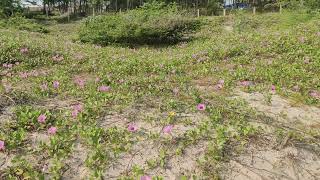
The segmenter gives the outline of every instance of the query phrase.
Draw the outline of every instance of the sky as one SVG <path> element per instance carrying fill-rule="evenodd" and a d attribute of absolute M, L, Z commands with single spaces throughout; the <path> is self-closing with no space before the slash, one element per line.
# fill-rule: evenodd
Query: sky
<path fill-rule="evenodd" d="M 29 0 L 30 1 L 36 2 L 37 4 L 38 5 L 42 5 L 42 0 Z M 27 0 L 21 0 L 21 4 L 31 4 L 26 1 L 29 1 Z"/>

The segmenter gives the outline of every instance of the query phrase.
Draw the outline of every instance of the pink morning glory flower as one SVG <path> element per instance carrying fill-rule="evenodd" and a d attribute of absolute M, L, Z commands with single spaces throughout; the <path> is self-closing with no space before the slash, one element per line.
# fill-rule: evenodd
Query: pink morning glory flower
<path fill-rule="evenodd" d="M 74 110 L 71 112 L 71 116 L 74 118 L 76 118 L 79 112 L 80 111 Z"/>
<path fill-rule="evenodd" d="M 221 90 L 223 88 L 223 84 L 218 84 L 213 87 L 217 90 Z"/>
<path fill-rule="evenodd" d="M 132 124 L 129 124 L 127 129 L 128 129 L 129 132 L 135 132 L 139 129 L 138 128 L 135 124 L 131 123 Z"/>
<path fill-rule="evenodd" d="M 83 79 L 76 79 L 75 82 L 80 88 L 84 88 L 85 84 L 85 80 Z"/>
<path fill-rule="evenodd" d="M 43 114 L 42 114 L 37 118 L 39 119 L 37 119 L 39 123 L 45 123 L 46 119 L 46 116 Z"/>
<path fill-rule="evenodd" d="M 56 134 L 57 130 L 57 128 L 52 126 L 52 128 L 51 126 L 48 130 L 48 134 L 49 134 L 53 135 Z"/>
<path fill-rule="evenodd" d="M 205 104 L 201 104 L 201 103 L 197 105 L 197 109 L 200 111 L 204 111 L 206 109 L 206 105 Z"/>
<path fill-rule="evenodd" d="M 5 150 L 5 142 L 1 140 L 0 141 L 0 151 L 3 150 Z"/>
<path fill-rule="evenodd" d="M 83 111 L 83 106 L 80 104 L 75 105 L 73 107 L 73 112 L 72 110 L 71 115 L 74 119 L 75 118 L 78 116 L 79 112 Z"/>
<path fill-rule="evenodd" d="M 80 112 L 84 109 L 83 108 L 82 104 L 76 104 L 78 105 L 74 105 L 73 108 L 75 110 Z"/>
<path fill-rule="evenodd" d="M 221 78 L 218 82 L 218 84 L 219 84 L 223 85 L 225 81 L 222 79 Z"/>
<path fill-rule="evenodd" d="M 320 93 L 314 90 L 313 90 L 309 92 L 309 95 L 312 97 L 316 99 L 320 99 Z"/>
<path fill-rule="evenodd" d="M 57 89 L 58 88 L 60 84 L 59 81 L 54 81 L 53 83 L 53 87 Z"/>
<path fill-rule="evenodd" d="M 271 86 L 271 91 L 274 92 L 275 92 L 276 88 L 276 86 L 274 85 Z"/>
<path fill-rule="evenodd" d="M 174 125 L 168 125 L 163 128 L 163 132 L 166 133 L 170 134 L 172 132 L 173 126 Z"/>
<path fill-rule="evenodd" d="M 110 90 L 110 86 L 100 86 L 99 89 L 100 92 L 106 92 Z"/>
<path fill-rule="evenodd" d="M 146 175 L 142 176 L 141 176 L 140 180 L 151 180 L 153 179 L 149 176 Z"/>

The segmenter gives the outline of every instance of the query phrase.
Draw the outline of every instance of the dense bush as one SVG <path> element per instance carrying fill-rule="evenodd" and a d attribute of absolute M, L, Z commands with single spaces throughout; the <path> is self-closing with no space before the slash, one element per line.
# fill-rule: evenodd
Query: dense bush
<path fill-rule="evenodd" d="M 15 16 L 7 19 L 2 19 L 4 20 L 0 21 L 0 26 L 7 28 L 15 28 L 21 30 L 25 30 L 35 32 L 47 33 L 49 32 L 48 29 L 47 29 L 41 25 L 29 19 L 24 18 L 24 17 L 19 16 Z"/>
<path fill-rule="evenodd" d="M 46 65 L 50 65 L 54 63 L 57 63 L 57 61 L 54 61 L 54 56 L 58 54 L 57 53 L 53 51 L 49 48 L 38 45 L 33 45 L 33 43 L 32 42 L 28 43 L 22 43 L 16 38 L 9 37 L 3 36 L 0 35 L 0 65 L 7 64 L 11 64 L 22 63 L 27 67 L 33 68 L 39 66 Z M 63 55 L 59 54 L 62 58 Z"/>
<path fill-rule="evenodd" d="M 88 42 L 105 45 L 112 43 L 170 43 L 179 41 L 187 33 L 197 29 L 199 26 L 199 21 L 196 20 L 183 15 L 183 13 L 178 11 L 177 7 L 174 5 L 166 6 L 160 3 L 153 3 L 149 4 L 145 4 L 143 7 L 120 14 L 100 16 L 92 18 L 88 18 L 81 29 L 79 35 L 81 42 Z"/>

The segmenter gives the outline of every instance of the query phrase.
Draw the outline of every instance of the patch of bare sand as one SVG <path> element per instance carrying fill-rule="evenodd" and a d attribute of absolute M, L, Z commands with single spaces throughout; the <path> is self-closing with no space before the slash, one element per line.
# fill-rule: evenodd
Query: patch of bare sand
<path fill-rule="evenodd" d="M 10 120 L 11 122 L 14 115 L 13 114 L 13 107 L 7 106 L 9 107 L 5 107 L 1 109 L 0 110 L 0 125 L 3 125 L 10 122 Z"/>
<path fill-rule="evenodd" d="M 106 179 L 117 179 L 122 176 L 125 176 L 130 174 L 134 165 L 147 169 L 146 173 L 152 176 L 162 176 L 166 179 L 175 179 L 182 175 L 187 175 L 201 173 L 198 167 L 197 159 L 204 154 L 207 144 L 206 142 L 202 142 L 196 145 L 192 145 L 184 150 L 183 154 L 181 156 L 175 155 L 174 148 L 173 148 L 170 156 L 166 160 L 165 168 L 156 167 L 158 168 L 152 169 L 148 168 L 148 161 L 159 159 L 160 148 L 164 148 L 164 144 L 159 141 L 154 141 L 150 139 L 145 139 L 145 140 L 135 143 L 129 152 L 120 154 L 120 156 L 114 160 L 106 170 L 104 175 Z M 163 127 L 157 120 L 162 117 L 167 117 L 168 115 L 160 112 L 155 109 L 140 111 L 136 111 L 132 112 L 132 109 L 128 111 L 125 111 L 121 114 L 115 113 L 111 113 L 102 118 L 99 125 L 104 128 L 109 128 L 114 126 L 126 128 L 130 122 L 134 122 L 140 130 L 145 130 L 146 132 L 159 133 L 162 139 L 172 136 L 172 138 L 182 138 L 185 132 L 196 127 L 196 125 L 208 119 L 209 118 L 201 113 L 176 113 L 177 120 L 170 135 L 162 132 Z M 188 121 L 187 125 L 184 121 Z"/>
<path fill-rule="evenodd" d="M 161 149 L 162 145 L 156 142 L 150 141 L 143 141 L 136 144 L 129 153 L 122 154 L 117 160 L 116 162 L 112 163 L 105 173 L 105 178 L 110 179 L 117 179 L 123 176 L 130 174 L 132 167 L 136 165 L 147 170 L 145 173 L 151 176 L 161 176 L 167 179 L 179 179 L 179 177 L 183 175 L 200 174 L 201 172 L 198 166 L 197 160 L 202 156 L 203 156 L 207 145 L 207 143 L 205 142 L 198 143 L 197 145 L 191 146 L 185 149 L 182 155 L 175 155 L 173 152 L 172 156 L 167 157 L 165 162 L 166 162 L 164 167 L 157 167 L 153 169 L 148 168 L 148 160 L 154 160 L 159 159 L 159 150 Z"/>
<path fill-rule="evenodd" d="M 99 122 L 99 126 L 106 128 L 114 127 L 114 126 L 123 128 L 127 128 L 128 124 L 133 122 L 139 129 L 143 129 L 149 132 L 157 133 L 161 133 L 164 126 L 165 125 L 161 125 L 161 120 L 168 118 L 168 113 L 161 113 L 158 109 L 138 110 L 130 110 L 126 110 L 120 114 L 116 112 L 112 112 L 102 117 Z M 177 113 L 176 116 L 177 121 L 175 122 L 173 130 L 173 135 L 180 135 L 189 130 L 195 127 L 202 122 L 209 118 L 202 113 Z M 185 120 L 189 123 L 184 123 Z"/>
<path fill-rule="evenodd" d="M 264 145 L 258 144 L 253 144 L 249 146 L 246 152 L 237 157 L 232 159 L 229 163 L 226 164 L 227 169 L 223 176 L 223 179 L 232 180 L 257 180 L 286 179 L 291 180 L 302 179 L 315 180 L 319 179 L 320 175 L 320 157 L 315 153 L 302 148 L 291 146 L 286 147 L 282 149 L 278 150 L 272 148 L 272 141 L 271 144 Z"/>
<path fill-rule="evenodd" d="M 65 162 L 66 168 L 67 168 L 62 177 L 62 179 L 69 180 L 75 180 L 88 179 L 90 174 L 90 173 L 89 169 L 85 166 L 85 161 L 87 157 L 88 152 L 86 148 L 79 142 L 77 142 L 71 155 Z"/>
<path fill-rule="evenodd" d="M 33 106 L 37 107 L 44 108 L 52 110 L 63 109 L 71 109 L 71 106 L 77 104 L 81 103 L 80 100 L 73 99 L 66 97 L 63 99 L 56 97 L 57 98 L 52 98 L 44 100 L 45 101 L 41 101 Z"/>
<path fill-rule="evenodd" d="M 313 107 L 303 105 L 301 106 L 293 106 L 293 103 L 277 95 L 272 95 L 271 102 L 267 103 L 266 98 L 260 93 L 248 93 L 237 91 L 236 94 L 238 98 L 241 98 L 248 102 L 250 106 L 269 117 L 274 121 L 270 124 L 263 124 L 263 129 L 269 131 L 269 139 L 264 139 L 250 144 L 241 155 L 234 157 L 230 162 L 226 164 L 226 171 L 223 176 L 223 179 L 235 179 L 244 180 L 251 179 L 255 180 L 276 179 L 287 179 L 291 180 L 300 179 L 305 179 L 316 180 L 320 178 L 320 160 L 319 153 L 314 149 L 319 148 L 319 144 L 289 143 L 285 142 L 279 145 L 275 140 L 274 130 L 275 130 L 274 124 L 284 124 L 288 128 L 304 130 L 310 129 L 320 123 L 320 109 Z"/>
<path fill-rule="evenodd" d="M 250 106 L 263 113 L 275 119 L 275 120 L 290 124 L 294 126 L 301 125 L 307 127 L 315 127 L 320 125 L 320 109 L 316 107 L 309 106 L 303 105 L 297 106 L 293 106 L 293 102 L 291 102 L 283 98 L 278 95 L 272 95 L 271 102 L 270 104 L 267 103 L 265 98 L 263 94 L 259 93 L 248 93 L 240 91 L 236 91 L 236 95 L 241 98 L 248 102 Z"/>
<path fill-rule="evenodd" d="M 12 161 L 11 163 L 12 159 L 16 156 L 13 154 L 9 154 L 2 152 L 0 152 L 0 171 L 1 171 L 7 168 L 8 167 L 12 166 Z"/>
<path fill-rule="evenodd" d="M 44 133 L 36 132 L 32 132 L 29 136 L 29 138 L 28 138 L 30 141 L 31 145 L 33 148 L 37 148 L 40 144 L 41 142 L 45 143 L 49 143 L 50 142 L 50 138 L 48 134 Z"/>
<path fill-rule="evenodd" d="M 198 144 L 187 147 L 184 151 L 182 155 L 175 155 L 169 158 L 166 164 L 165 168 L 158 168 L 151 170 L 147 170 L 146 173 L 151 175 L 154 176 L 160 176 L 164 177 L 164 179 L 174 180 L 175 179 L 180 179 L 180 177 L 184 175 L 188 176 L 195 175 L 200 178 L 202 172 L 200 168 L 198 168 L 198 160 L 204 156 L 208 143 L 209 142 L 202 141 L 198 143 Z"/>

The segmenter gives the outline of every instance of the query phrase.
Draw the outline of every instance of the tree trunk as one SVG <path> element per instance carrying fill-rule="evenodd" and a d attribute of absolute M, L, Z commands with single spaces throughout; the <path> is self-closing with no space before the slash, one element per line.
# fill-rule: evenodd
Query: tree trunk
<path fill-rule="evenodd" d="M 74 0 L 73 3 L 73 13 L 76 14 L 77 13 L 76 10 L 77 12 L 76 4 L 76 0 Z"/>
<path fill-rule="evenodd" d="M 127 0 L 127 10 L 129 10 L 129 2 L 130 4 L 129 0 Z"/>

